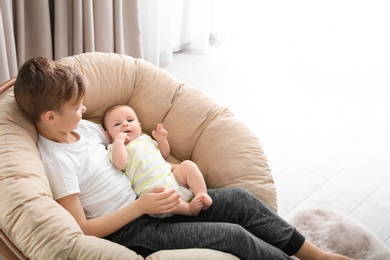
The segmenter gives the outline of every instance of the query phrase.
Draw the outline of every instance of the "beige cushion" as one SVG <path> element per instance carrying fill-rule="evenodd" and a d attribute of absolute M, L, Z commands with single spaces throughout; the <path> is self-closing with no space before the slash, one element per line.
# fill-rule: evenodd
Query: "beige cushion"
<path fill-rule="evenodd" d="M 238 260 L 238 258 L 229 254 L 223 253 L 218 251 L 207 249 L 179 249 L 177 250 L 162 250 L 151 255 L 150 255 L 144 259 L 149 260 L 202 260 L 206 259 L 213 260 Z"/>
<path fill-rule="evenodd" d="M 85 99 L 86 111 L 83 118 L 99 123 L 106 109 L 115 104 L 130 104 L 138 114 L 145 133 L 150 134 L 157 122 L 163 122 L 168 131 L 172 155 L 169 159 L 174 162 L 190 159 L 197 163 L 204 175 L 209 188 L 217 188 L 238 186 L 245 187 L 268 204 L 273 210 L 277 210 L 276 193 L 272 176 L 258 139 L 244 124 L 235 119 L 229 110 L 220 106 L 199 91 L 187 86 L 164 71 L 142 60 L 116 54 L 89 53 L 62 59 L 61 62 L 80 69 L 90 82 Z M 11 90 L 0 100 L 0 223 L 0 227 L 14 243 L 27 257 L 37 259 L 86 259 L 143 259 L 133 252 L 117 244 L 101 239 L 84 235 L 70 214 L 54 201 L 46 178 L 36 145 L 37 134 L 34 126 L 20 111 L 14 100 Z M 236 259 L 232 255 L 207 249 L 161 250 L 146 259 L 180 259 L 184 254 L 186 259 Z"/>

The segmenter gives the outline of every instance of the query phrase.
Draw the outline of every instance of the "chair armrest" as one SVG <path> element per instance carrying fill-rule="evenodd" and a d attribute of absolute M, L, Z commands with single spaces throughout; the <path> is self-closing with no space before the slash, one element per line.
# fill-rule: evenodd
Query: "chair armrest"
<path fill-rule="evenodd" d="M 13 86 L 14 86 L 16 80 L 16 76 L 12 78 L 5 82 L 0 85 L 0 95 L 1 95 L 7 91 L 7 90 Z"/>
<path fill-rule="evenodd" d="M 27 259 L 20 251 L 12 242 L 4 232 L 0 229 L 0 255 L 1 255 L 6 258 L 4 259 L 14 260 L 19 259 Z"/>

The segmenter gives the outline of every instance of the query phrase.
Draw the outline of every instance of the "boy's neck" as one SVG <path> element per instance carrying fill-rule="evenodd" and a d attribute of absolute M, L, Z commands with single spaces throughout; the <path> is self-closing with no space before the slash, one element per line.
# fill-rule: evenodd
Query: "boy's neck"
<path fill-rule="evenodd" d="M 50 128 L 44 127 L 38 123 L 36 126 L 38 133 L 45 138 L 54 142 L 61 143 L 73 143 L 77 142 L 80 138 L 79 134 L 73 131 L 68 133 L 64 133 L 56 131 L 54 131 Z"/>

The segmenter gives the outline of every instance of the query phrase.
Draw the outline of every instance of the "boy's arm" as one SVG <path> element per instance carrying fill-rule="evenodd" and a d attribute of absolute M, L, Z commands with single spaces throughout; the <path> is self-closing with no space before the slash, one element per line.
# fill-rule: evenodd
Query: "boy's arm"
<path fill-rule="evenodd" d="M 126 206 L 112 213 L 103 215 L 92 219 L 87 219 L 80 201 L 77 194 L 72 194 L 57 200 L 58 203 L 63 207 L 72 215 L 86 235 L 92 235 L 98 237 L 104 237 L 111 234 L 130 222 L 144 214 L 160 214 L 169 213 L 176 209 L 176 206 L 179 202 L 179 196 L 174 190 L 166 189 L 163 187 L 155 187 L 143 193 L 138 199 Z"/>
<path fill-rule="evenodd" d="M 152 132 L 152 134 L 155 139 L 156 140 L 161 153 L 164 159 L 166 159 L 169 157 L 170 153 L 170 146 L 167 138 L 168 134 L 168 132 L 163 128 L 163 124 L 161 123 L 159 124 L 157 124 L 156 130 Z"/>
<path fill-rule="evenodd" d="M 125 144 L 129 142 L 130 138 L 125 134 L 121 133 L 116 136 L 114 141 L 112 144 L 112 161 L 115 167 L 121 170 L 123 170 L 126 168 L 128 159 L 128 154 L 126 150 Z"/>

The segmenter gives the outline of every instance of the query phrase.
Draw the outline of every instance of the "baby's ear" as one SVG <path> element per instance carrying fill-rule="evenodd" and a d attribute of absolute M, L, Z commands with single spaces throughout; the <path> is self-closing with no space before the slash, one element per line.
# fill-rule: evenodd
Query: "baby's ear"
<path fill-rule="evenodd" d="M 105 134 L 109 141 L 112 142 L 113 142 L 113 138 L 111 136 L 108 131 L 105 131 Z"/>

